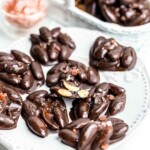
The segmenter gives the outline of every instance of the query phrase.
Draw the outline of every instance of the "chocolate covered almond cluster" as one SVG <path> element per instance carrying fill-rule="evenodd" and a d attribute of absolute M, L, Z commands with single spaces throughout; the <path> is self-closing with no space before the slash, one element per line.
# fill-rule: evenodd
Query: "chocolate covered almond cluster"
<path fill-rule="evenodd" d="M 106 150 L 109 146 L 111 144 L 119 141 L 125 137 L 126 133 L 128 130 L 128 126 L 123 120 L 116 118 L 107 118 L 103 117 L 99 120 L 95 121 L 88 119 L 82 118 L 75 120 L 71 123 L 66 126 L 64 130 L 63 128 L 59 133 L 59 136 L 62 142 L 78 150 L 95 150 L 99 149 L 102 150 Z"/>
<path fill-rule="evenodd" d="M 104 21 L 105 21 L 118 24 L 125 26 L 137 26 L 145 24 L 149 22 L 150 22 L 150 12 L 149 1 L 147 0 L 87 0 L 76 0 L 76 5 L 81 9 Z"/>
<path fill-rule="evenodd" d="M 39 29 L 40 35 L 36 34 L 31 34 L 31 43 L 32 41 L 31 53 L 32 57 L 40 63 L 44 65 L 52 65 L 55 63 L 63 61 L 68 60 L 71 55 L 75 49 L 76 47 L 74 42 L 70 36 L 68 34 L 62 33 L 60 28 L 55 28 L 51 30 L 50 30 L 46 27 L 42 27 Z"/>
<path fill-rule="evenodd" d="M 0 52 L 0 81 L 1 81 L 5 84 L 23 94 L 26 93 L 30 92 L 34 90 L 38 87 L 42 85 L 43 85 L 45 80 L 43 71 L 40 64 L 36 61 L 32 61 L 32 59 L 26 54 L 17 50 L 11 50 L 11 54 L 3 52 Z"/>
<path fill-rule="evenodd" d="M 27 96 L 26 100 L 23 102 L 23 106 L 22 115 L 27 124 L 27 125 L 32 132 L 37 135 L 41 137 L 45 137 L 48 135 L 49 131 L 50 130 L 55 131 L 65 127 L 69 122 L 67 112 L 66 105 L 64 101 L 61 97 L 54 98 L 50 97 L 47 91 L 43 90 L 38 90 L 40 91 L 36 91 Z"/>
<path fill-rule="evenodd" d="M 0 130 L 8 130 L 13 129 L 17 127 L 17 123 L 20 115 L 21 113 L 22 107 L 22 103 L 23 105 L 22 99 L 18 92 L 17 92 L 11 88 L 7 87 L 8 86 L 2 85 L 4 84 L 0 82 Z"/>
<path fill-rule="evenodd" d="M 110 71 L 128 71 L 134 68 L 137 61 L 137 56 L 135 50 L 131 47 L 126 47 L 118 43 L 115 39 L 111 38 L 108 39 L 104 37 L 100 36 L 95 41 L 91 49 L 90 54 L 90 65 L 101 70 Z"/>
<path fill-rule="evenodd" d="M 70 60 L 68 60 L 68 61 L 57 64 L 53 67 L 51 68 L 47 74 L 46 84 L 50 87 L 51 95 L 53 97 L 58 97 L 77 98 L 84 98 L 88 97 L 89 93 L 89 91 L 92 87 L 94 85 L 98 84 L 100 80 L 99 74 L 97 70 L 96 69 L 92 67 L 88 67 L 81 63 L 76 61 Z"/>
<path fill-rule="evenodd" d="M 109 83 L 104 82 L 96 86 L 92 89 L 91 90 L 88 98 L 82 99 L 75 99 L 72 104 L 74 106 L 71 108 L 70 115 L 71 119 L 74 120 L 80 118 L 89 118 L 92 120 L 96 120 L 105 115 L 106 116 L 113 116 L 123 111 L 125 107 L 126 102 L 126 98 L 125 89 L 116 85 Z"/>
<path fill-rule="evenodd" d="M 7 129 L 12 129 L 16 127 L 18 119 L 21 114 L 30 131 L 40 137 L 47 137 L 51 132 L 55 133 L 59 132 L 59 136 L 62 142 L 78 150 L 106 150 L 110 144 L 117 142 L 124 138 L 128 129 L 128 125 L 123 120 L 116 118 L 112 118 L 112 116 L 116 115 L 124 110 L 126 103 L 126 93 L 125 89 L 115 84 L 106 82 L 100 83 L 100 76 L 98 70 L 120 71 L 124 71 L 133 69 L 136 63 L 137 57 L 134 48 L 122 46 L 112 38 L 108 39 L 104 37 L 98 37 L 94 43 L 90 51 L 90 62 L 91 68 L 82 63 L 74 60 L 68 60 L 72 53 L 76 47 L 74 42 L 70 36 L 61 32 L 61 28 L 55 28 L 51 30 L 45 27 L 39 28 L 40 34 L 31 34 L 31 38 L 32 46 L 30 52 L 35 61 L 33 61 L 28 55 L 16 50 L 11 50 L 11 53 L 0 52 L 0 130 Z M 53 65 L 47 73 L 46 80 L 46 84 L 50 90 L 50 94 L 45 90 L 41 90 L 35 91 L 36 88 L 43 85 L 45 80 L 41 64 L 46 66 Z M 70 119 L 69 118 L 64 98 L 73 99 L 72 106 L 69 113 Z M 114 0 L 98 1 L 101 3 L 111 6 L 118 2 Z M 17 92 L 18 91 L 22 94 L 29 93 L 24 102 Z M 125 5 L 129 4 L 129 1 L 121 1 Z M 86 1 L 86 7 L 93 1 Z"/>

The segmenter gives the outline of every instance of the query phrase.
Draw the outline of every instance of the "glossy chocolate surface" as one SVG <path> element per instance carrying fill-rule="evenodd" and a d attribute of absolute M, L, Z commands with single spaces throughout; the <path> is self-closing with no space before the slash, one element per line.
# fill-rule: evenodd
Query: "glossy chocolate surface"
<path fill-rule="evenodd" d="M 16 50 L 12 50 L 10 54 L 4 52 L 0 52 L 0 130 L 16 128 L 18 119 L 21 114 L 31 132 L 40 137 L 47 137 L 50 132 L 56 133 L 59 132 L 59 136 L 62 142 L 79 150 L 95 150 L 99 149 L 106 150 L 110 144 L 117 142 L 124 138 L 128 129 L 128 125 L 123 120 L 111 117 L 123 111 L 126 103 L 126 96 L 125 89 L 111 83 L 100 83 L 100 77 L 98 72 L 95 68 L 103 70 L 111 70 L 116 71 L 131 70 L 134 66 L 136 62 L 136 54 L 134 49 L 122 46 L 113 39 L 107 39 L 103 37 L 99 37 L 95 42 L 90 53 L 90 64 L 94 67 L 88 67 L 79 62 L 68 59 L 75 48 L 75 45 L 72 39 L 66 34 L 61 33 L 59 28 L 57 28 L 50 30 L 45 27 L 40 28 L 40 35 L 32 34 L 31 37 L 32 44 L 31 53 L 36 61 L 33 61 L 28 55 Z M 60 62 L 55 65 L 48 71 L 46 81 L 47 86 L 50 87 L 50 93 L 44 90 L 35 91 L 36 88 L 43 85 L 45 80 L 41 64 L 46 65 L 51 65 L 57 62 Z M 69 124 L 69 119 L 65 102 L 64 102 L 63 98 L 70 98 L 75 99 L 72 104 L 72 107 L 70 111 L 70 117 L 73 121 Z M 31 92 L 23 103 L 20 95 L 15 91 L 16 90 L 22 93 L 26 93 Z M 113 1 L 108 1 L 107 5 L 112 5 Z M 14 87 L 15 90 L 12 89 L 9 87 Z M 125 4 L 128 1 L 124 1 Z"/>
<path fill-rule="evenodd" d="M 22 94 L 30 92 L 34 90 L 38 87 L 44 84 L 45 79 L 44 76 L 43 71 L 40 64 L 37 62 L 32 60 L 29 56 L 24 53 L 17 50 L 11 50 L 11 54 L 2 52 L 0 52 L 0 81 L 1 81 L 6 85 L 16 90 L 20 93 Z"/>
<path fill-rule="evenodd" d="M 22 115 L 28 126 L 31 131 L 35 134 L 41 137 L 45 137 L 48 135 L 48 131 L 56 131 L 63 128 L 69 123 L 66 106 L 62 98 L 55 98 L 49 97 L 49 95 L 47 91 L 43 90 L 38 90 L 40 91 L 36 91 L 27 96 L 26 100 L 23 103 Z"/>
<path fill-rule="evenodd" d="M 65 127 L 65 129 L 60 130 L 59 135 L 60 138 L 63 143 L 68 145 L 76 149 L 81 150 L 99 150 L 97 149 L 106 150 L 109 146 L 111 144 L 117 142 L 124 138 L 128 130 L 128 126 L 124 121 L 117 118 L 109 118 L 101 117 L 99 120 L 95 121 L 91 121 L 87 119 L 83 118 L 75 120 L 71 123 Z"/>
<path fill-rule="evenodd" d="M 91 90 L 88 98 L 83 99 L 79 98 L 74 100 L 72 103 L 73 106 L 72 107 L 70 112 L 70 116 L 72 120 L 74 120 L 80 118 L 89 118 L 92 120 L 96 120 L 102 116 L 104 115 L 108 117 L 109 116 L 113 116 L 123 111 L 125 107 L 126 102 L 126 98 L 125 89 L 111 83 L 104 83 L 106 82 L 102 83 L 92 89 Z"/>
<path fill-rule="evenodd" d="M 64 33 L 62 33 L 60 28 L 55 28 L 51 30 L 45 27 L 42 27 L 39 29 L 40 35 L 35 34 L 31 34 L 31 39 L 32 45 L 31 50 L 31 54 L 35 60 L 44 65 L 52 65 L 58 62 L 64 61 L 69 59 L 69 58 L 75 49 L 76 47 L 74 42 L 70 36 Z"/>
<path fill-rule="evenodd" d="M 120 45 L 117 41 L 116 43 L 115 39 L 109 38 L 111 39 L 106 39 L 105 37 L 99 36 L 95 41 L 90 51 L 90 65 L 101 70 L 110 71 L 128 71 L 134 68 L 137 61 L 137 56 L 135 50 L 131 47 L 127 47 Z"/>
<path fill-rule="evenodd" d="M 147 0 L 87 0 L 76 0 L 76 4 L 79 8 L 104 21 L 105 21 L 122 25 L 123 26 L 137 26 L 145 24 L 149 22 L 150 22 L 150 12 L 149 1 Z"/>
<path fill-rule="evenodd" d="M 8 87 L 7 87 L 0 82 L 0 130 L 8 130 L 13 129 L 17 127 L 17 123 L 20 115 L 21 114 L 22 106 L 22 99 L 18 92 L 17 92 L 14 90 Z"/>
<path fill-rule="evenodd" d="M 51 96 L 56 97 L 78 98 L 83 98 L 88 97 L 89 91 L 93 85 L 95 85 L 99 83 L 100 79 L 99 74 L 95 68 L 91 67 L 87 67 L 83 64 L 79 62 L 71 60 L 68 60 L 68 61 L 57 64 L 53 67 L 51 68 L 47 74 L 47 76 L 46 83 L 49 88 L 50 86 Z"/>

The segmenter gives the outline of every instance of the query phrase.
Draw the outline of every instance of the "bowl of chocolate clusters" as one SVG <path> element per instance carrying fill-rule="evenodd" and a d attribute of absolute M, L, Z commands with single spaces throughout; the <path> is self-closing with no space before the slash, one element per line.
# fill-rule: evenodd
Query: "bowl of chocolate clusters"
<path fill-rule="evenodd" d="M 72 3 L 70 7 L 73 12 L 82 20 L 87 23 L 93 28 L 93 26 L 96 30 L 97 28 L 112 35 L 116 38 L 123 41 L 126 41 L 133 44 L 133 46 L 137 49 L 139 49 L 143 43 L 148 36 L 150 32 L 150 27 L 149 29 L 150 23 L 150 9 L 149 0 L 87 0 L 72 0 Z"/>

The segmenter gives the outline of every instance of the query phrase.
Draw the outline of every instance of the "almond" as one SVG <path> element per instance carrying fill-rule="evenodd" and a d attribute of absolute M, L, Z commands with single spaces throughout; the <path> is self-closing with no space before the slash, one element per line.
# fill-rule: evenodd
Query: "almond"
<path fill-rule="evenodd" d="M 78 94 L 81 98 L 85 98 L 88 97 L 89 93 L 87 90 L 80 90 L 79 92 L 78 90 Z"/>
<path fill-rule="evenodd" d="M 65 81 L 63 79 L 63 84 L 67 90 L 68 89 L 70 91 L 76 92 L 80 90 L 79 87 L 78 87 L 71 85 Z"/>
<path fill-rule="evenodd" d="M 66 97 L 71 97 L 72 95 L 73 94 L 69 91 L 65 89 L 58 89 L 58 91 L 57 91 L 59 95 Z"/>

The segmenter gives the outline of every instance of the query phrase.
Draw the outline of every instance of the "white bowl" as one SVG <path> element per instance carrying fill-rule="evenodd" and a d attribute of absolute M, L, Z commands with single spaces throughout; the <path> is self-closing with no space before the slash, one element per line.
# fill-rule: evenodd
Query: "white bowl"
<path fill-rule="evenodd" d="M 69 18 L 67 17 L 72 16 L 78 19 L 78 20 L 74 21 L 74 25 L 81 26 L 81 24 L 85 26 L 86 23 L 88 27 L 96 29 L 99 29 L 120 41 L 125 41 L 123 42 L 129 43 L 138 51 L 144 43 L 145 42 L 147 42 L 147 40 L 150 36 L 150 23 L 146 23 L 148 24 L 132 27 L 125 27 L 117 24 L 106 22 L 103 21 L 81 10 L 75 6 L 75 0 L 52 0 L 56 2 L 63 1 L 64 1 L 65 6 L 68 11 L 65 16 L 69 22 L 72 18 Z"/>

